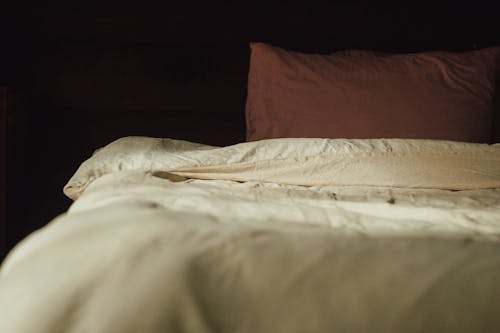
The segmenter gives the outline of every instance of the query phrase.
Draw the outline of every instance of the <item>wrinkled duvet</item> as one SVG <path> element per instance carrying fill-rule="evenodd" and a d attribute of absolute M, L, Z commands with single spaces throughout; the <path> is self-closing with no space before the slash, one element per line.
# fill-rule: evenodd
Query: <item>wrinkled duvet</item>
<path fill-rule="evenodd" d="M 131 137 L 120 139 L 99 150 L 80 166 L 63 190 L 75 201 L 69 210 L 20 243 L 5 260 L 0 271 L 0 332 L 14 333 L 107 332 L 500 332 L 500 146 L 441 141 L 381 139 L 373 140 L 281 139 L 252 142 L 221 148 L 175 140 Z"/>

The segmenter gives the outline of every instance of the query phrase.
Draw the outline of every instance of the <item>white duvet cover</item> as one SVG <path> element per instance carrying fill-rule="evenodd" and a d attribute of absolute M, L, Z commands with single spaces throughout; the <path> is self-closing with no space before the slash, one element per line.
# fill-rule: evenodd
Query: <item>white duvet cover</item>
<path fill-rule="evenodd" d="M 411 140 L 363 140 L 277 139 L 219 148 L 172 140 L 135 137 L 121 139 L 100 150 L 80 167 L 64 189 L 75 201 L 68 211 L 23 241 L 6 259 L 0 272 L 0 332 L 52 333 L 65 332 L 464 332 L 500 332 L 500 146 L 435 141 Z"/>

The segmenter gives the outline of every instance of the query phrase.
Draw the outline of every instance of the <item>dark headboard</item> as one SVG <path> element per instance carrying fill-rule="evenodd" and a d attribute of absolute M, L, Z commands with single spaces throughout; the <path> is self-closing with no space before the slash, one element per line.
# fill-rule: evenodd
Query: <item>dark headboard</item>
<path fill-rule="evenodd" d="M 12 4 L 0 18 L 7 34 L 0 57 L 0 84 L 12 88 L 25 97 L 25 107 L 14 112 L 9 145 L 10 156 L 16 156 L 9 160 L 8 221 L 8 246 L 12 245 L 28 232 L 41 226 L 66 209 L 70 202 L 62 194 L 61 188 L 77 167 L 94 149 L 122 136 L 141 135 L 177 138 L 217 145 L 226 145 L 243 141 L 245 136 L 244 112 L 250 41 L 262 41 L 293 50 L 308 52 L 328 52 L 345 49 L 358 48 L 394 52 L 412 52 L 438 49 L 460 51 L 500 44 L 500 23 L 493 8 L 471 2 L 447 1 L 436 2 L 430 6 L 415 1 L 385 4 L 380 1 L 329 1 L 321 5 L 306 1 L 258 4 L 253 1 L 220 1 L 215 4 L 196 5 L 181 1 L 141 1 L 128 8 L 120 1 L 75 6 L 67 4 L 22 3 Z"/>

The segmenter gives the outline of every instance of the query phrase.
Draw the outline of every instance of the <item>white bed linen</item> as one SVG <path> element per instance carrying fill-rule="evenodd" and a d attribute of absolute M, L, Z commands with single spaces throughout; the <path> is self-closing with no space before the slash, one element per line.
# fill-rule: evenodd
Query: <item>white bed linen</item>
<path fill-rule="evenodd" d="M 368 186 L 297 186 L 270 182 L 188 179 L 161 169 L 122 168 L 102 173 L 87 183 L 70 210 L 21 243 L 7 259 L 0 272 L 0 332 L 52 333 L 65 332 L 444 332 L 490 332 L 500 329 L 500 189 L 476 189 L 459 191 Z"/>
<path fill-rule="evenodd" d="M 226 147 L 213 147 L 179 140 L 138 137 L 127 137 L 115 141 L 95 153 L 92 157 L 83 163 L 64 188 L 65 194 L 75 200 L 92 181 L 105 174 L 123 170 L 164 171 L 192 178 L 271 182 L 285 184 L 314 186 L 315 185 L 384 186 L 414 188 L 432 188 L 457 190 L 500 187 L 500 145 L 493 145 L 434 140 L 388 139 L 302 139 L 298 138 L 276 139 L 248 142 Z"/>

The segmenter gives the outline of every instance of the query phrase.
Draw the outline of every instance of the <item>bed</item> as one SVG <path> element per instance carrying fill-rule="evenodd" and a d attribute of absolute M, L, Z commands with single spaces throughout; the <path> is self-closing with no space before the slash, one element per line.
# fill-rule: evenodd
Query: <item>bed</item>
<path fill-rule="evenodd" d="M 500 145 L 490 144 L 499 47 L 461 53 L 438 52 L 391 55 L 357 50 L 324 55 L 297 53 L 261 43 L 252 43 L 246 113 L 248 134 L 246 143 L 219 147 L 179 140 L 144 137 L 123 137 L 97 150 L 77 170 L 63 189 L 74 202 L 68 211 L 22 241 L 4 261 L 0 275 L 1 331 L 13 332 L 346 332 L 415 332 L 430 331 L 453 332 L 491 331 L 499 328 L 500 292 Z"/>
<path fill-rule="evenodd" d="M 61 190 L 72 202 L 69 208 L 17 244 L 0 266 L 0 331 L 18 333 L 103 332 L 493 332 L 500 329 L 500 146 L 496 132 L 498 116 L 496 104 L 500 66 L 500 48 L 494 46 L 462 51 L 385 52 L 354 48 L 331 52 L 301 52 L 262 42 L 247 43 L 248 61 L 245 103 L 246 137 L 224 145 L 155 135 L 126 135 L 97 146 L 75 165 Z M 230 137 L 238 130 L 223 121 L 217 131 L 222 139 L 225 125 Z M 218 123 L 212 112 L 197 120 L 208 126 Z M 48 169 L 57 170 L 57 165 L 42 166 L 32 177 L 42 179 Z M 71 105 L 70 87 L 57 90 Z M 120 101 L 122 110 L 131 107 L 127 101 Z"/>

